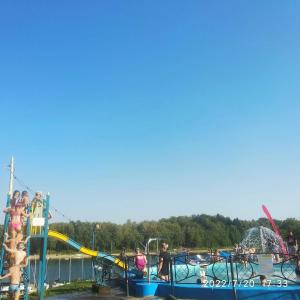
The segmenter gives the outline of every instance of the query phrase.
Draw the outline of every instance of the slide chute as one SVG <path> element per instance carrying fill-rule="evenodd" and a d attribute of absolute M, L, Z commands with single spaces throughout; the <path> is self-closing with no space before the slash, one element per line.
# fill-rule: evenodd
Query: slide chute
<path fill-rule="evenodd" d="M 122 269 L 125 269 L 126 267 L 125 263 L 119 259 L 109 254 L 102 252 L 93 250 L 85 247 L 73 240 L 67 236 L 58 232 L 51 230 L 48 231 L 48 236 L 54 238 L 67 244 L 78 251 L 89 256 L 94 257 L 99 257 L 109 261 L 113 263 Z"/>
<path fill-rule="evenodd" d="M 265 205 L 262 205 L 262 208 L 270 223 L 274 231 L 279 237 L 280 246 L 285 256 L 288 256 L 288 252 L 284 243 L 280 232 L 278 227 L 276 225 L 269 211 Z"/>

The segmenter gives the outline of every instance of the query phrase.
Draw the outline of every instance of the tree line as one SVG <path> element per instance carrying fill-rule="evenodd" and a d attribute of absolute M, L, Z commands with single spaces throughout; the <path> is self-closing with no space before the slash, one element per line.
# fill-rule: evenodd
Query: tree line
<path fill-rule="evenodd" d="M 197 248 L 205 249 L 216 248 L 228 248 L 241 241 L 246 230 L 252 227 L 261 226 L 270 227 L 268 220 L 264 218 L 256 220 L 241 220 L 237 218 L 233 219 L 219 215 L 211 216 L 202 214 L 198 215 L 173 217 L 152 221 L 133 222 L 129 220 L 123 224 L 116 224 L 109 222 L 99 222 L 95 223 L 78 221 L 67 223 L 56 223 L 50 224 L 50 229 L 63 233 L 86 247 L 92 248 L 93 230 L 95 238 L 95 248 L 102 251 L 111 252 L 116 252 L 125 247 L 129 251 L 146 244 L 148 239 L 158 237 L 167 242 L 170 249 L 185 247 L 190 249 Z M 275 220 L 284 238 L 291 229 L 296 236 L 300 237 L 300 221 L 292 218 L 284 220 Z M 48 241 L 48 250 L 60 252 L 73 250 L 69 246 L 57 240 L 50 238 Z M 37 252 L 39 246 L 38 241 L 33 240 L 31 243 L 31 249 L 33 253 Z M 3 225 L 0 229 L 3 233 Z"/>

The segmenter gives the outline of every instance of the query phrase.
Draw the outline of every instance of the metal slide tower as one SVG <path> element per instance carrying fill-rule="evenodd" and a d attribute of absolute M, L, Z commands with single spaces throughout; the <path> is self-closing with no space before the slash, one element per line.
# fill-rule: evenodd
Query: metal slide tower
<path fill-rule="evenodd" d="M 45 198 L 41 200 L 41 204 L 40 209 L 41 213 L 39 216 L 35 216 L 34 211 L 32 211 L 32 207 L 27 207 L 26 212 L 30 215 L 27 219 L 26 224 L 23 229 L 24 236 L 30 236 L 31 238 L 39 241 L 39 258 L 38 281 L 37 290 L 40 300 L 44 299 L 45 280 L 46 276 L 47 256 L 48 226 L 49 207 L 50 201 L 50 196 L 48 193 Z M 23 299 L 28 300 L 28 290 L 30 282 L 30 260 L 27 266 L 24 270 L 23 276 L 24 292 Z M 13 164 L 13 157 L 10 166 L 10 175 L 9 192 L 7 196 L 6 204 L 6 208 L 9 208 L 11 205 L 11 200 L 13 188 L 14 169 Z M 6 258 L 7 257 L 5 248 L 2 246 L 0 256 L 0 274 L 3 275 L 7 274 L 8 268 Z M 9 233 L 9 229 L 10 217 L 9 213 L 6 213 L 4 221 L 4 233 Z M 30 242 L 28 242 L 26 246 L 26 251 L 28 259 L 30 254 Z M 3 233 L 3 243 L 5 242 L 5 237 Z"/>

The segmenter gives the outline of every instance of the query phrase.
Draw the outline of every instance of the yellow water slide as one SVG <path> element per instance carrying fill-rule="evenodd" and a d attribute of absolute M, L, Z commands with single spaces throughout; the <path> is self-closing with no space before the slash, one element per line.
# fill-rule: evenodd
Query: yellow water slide
<path fill-rule="evenodd" d="M 115 257 L 109 254 L 102 252 L 93 250 L 85 247 L 63 234 L 52 230 L 48 230 L 48 236 L 52 238 L 54 238 L 65 243 L 69 245 L 73 248 L 82 253 L 92 257 L 99 257 L 107 260 L 114 263 L 115 264 L 119 267 L 123 269 L 127 268 L 126 267 L 126 264 L 118 258 Z"/>

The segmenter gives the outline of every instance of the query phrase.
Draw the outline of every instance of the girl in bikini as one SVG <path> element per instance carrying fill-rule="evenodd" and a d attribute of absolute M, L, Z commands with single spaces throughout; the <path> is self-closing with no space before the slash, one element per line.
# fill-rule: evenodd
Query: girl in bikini
<path fill-rule="evenodd" d="M 16 204 L 15 207 L 11 208 L 7 208 L 3 210 L 5 213 L 9 213 L 10 215 L 10 223 L 9 225 L 11 233 L 12 239 L 15 239 L 18 233 L 20 233 L 22 229 L 22 217 L 28 217 L 29 215 L 25 213 L 22 209 L 22 207 L 20 204 Z"/>
<path fill-rule="evenodd" d="M 136 267 L 139 272 L 141 277 L 143 277 L 147 271 L 146 267 L 147 265 L 147 259 L 145 255 L 141 252 L 139 248 L 136 248 L 135 251 L 136 254 L 135 255 L 134 262 Z"/>

